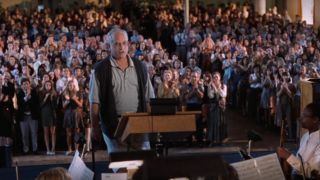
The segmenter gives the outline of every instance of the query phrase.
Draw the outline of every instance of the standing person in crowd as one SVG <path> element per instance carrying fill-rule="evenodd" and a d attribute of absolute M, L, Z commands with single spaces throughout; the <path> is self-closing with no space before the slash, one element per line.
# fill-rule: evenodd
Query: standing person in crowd
<path fill-rule="evenodd" d="M 12 141 L 12 134 L 13 118 L 14 108 L 13 103 L 13 99 L 12 101 L 13 96 L 11 92 L 14 90 L 9 88 L 11 87 L 5 86 L 3 84 L 3 78 L 1 74 L 0 75 L 0 118 L 1 116 L 0 125 L 0 146 L 10 146 Z"/>
<path fill-rule="evenodd" d="M 83 118 L 83 122 L 85 133 L 85 140 L 86 148 L 84 154 L 87 155 L 90 151 L 92 146 L 91 143 L 92 126 L 92 122 L 90 118 L 90 112 L 89 95 L 89 79 L 85 79 L 87 80 L 84 83 L 83 92 L 82 90 L 83 98 L 83 110 L 82 114 Z"/>
<path fill-rule="evenodd" d="M 256 121 L 257 119 L 258 112 L 258 108 L 261 90 L 261 80 L 260 67 L 259 65 L 255 65 L 252 72 L 249 77 L 249 82 L 250 86 L 247 97 L 248 97 L 247 102 L 248 100 L 248 114 L 250 119 Z"/>
<path fill-rule="evenodd" d="M 208 90 L 207 91 L 209 99 L 209 103 L 208 120 L 207 119 L 208 125 L 208 140 L 210 141 L 211 145 L 220 144 L 222 143 L 225 138 L 227 138 L 227 123 L 226 121 L 224 111 L 225 113 L 226 103 L 227 89 L 226 85 L 221 82 L 221 77 L 219 73 L 215 72 L 212 76 L 212 80 L 208 86 Z"/>
<path fill-rule="evenodd" d="M 38 82 L 34 79 L 36 79 L 33 75 L 34 71 L 32 67 L 31 66 L 27 64 L 23 64 L 22 67 L 22 73 L 18 74 L 20 75 L 16 78 L 17 83 L 20 85 L 21 85 L 21 80 L 25 78 L 29 79 L 33 87 L 35 87 L 39 84 L 37 84 Z"/>
<path fill-rule="evenodd" d="M 261 110 L 259 114 L 260 114 L 260 118 L 266 127 L 271 127 L 272 124 L 271 119 L 271 98 L 274 88 L 274 83 L 273 79 L 272 70 L 268 68 L 262 78 L 262 90 L 260 104 L 260 108 Z"/>
<path fill-rule="evenodd" d="M 57 80 L 56 85 L 56 89 L 59 95 L 60 94 L 67 88 L 67 85 L 70 80 L 71 81 L 73 82 L 75 86 L 75 90 L 78 91 L 79 91 L 79 87 L 77 79 L 73 76 L 71 71 L 68 67 L 64 67 L 62 71 L 63 72 L 63 76 L 59 79 Z"/>
<path fill-rule="evenodd" d="M 293 179 L 303 179 L 304 173 L 307 180 L 308 179 L 319 179 L 320 165 L 319 167 L 320 161 L 320 141 L 319 137 L 320 113 L 319 109 L 320 109 L 320 102 L 314 102 L 307 105 L 304 109 L 301 116 L 301 121 L 302 127 L 307 129 L 308 131 L 303 135 L 301 139 L 299 148 L 296 156 L 291 153 L 285 148 L 278 148 L 277 152 L 279 159 L 284 159 L 286 163 L 285 166 L 289 166 L 293 169 L 292 176 Z M 290 172 L 283 172 L 286 174 L 291 174 L 291 170 L 287 168 Z"/>
<path fill-rule="evenodd" d="M 74 77 L 77 81 L 79 86 L 79 90 L 83 90 L 84 86 L 85 86 L 86 78 L 84 74 L 84 70 L 79 66 L 75 68 L 74 71 Z"/>
<path fill-rule="evenodd" d="M 201 50 L 201 56 L 200 60 L 201 60 L 199 63 L 202 70 L 205 71 L 210 71 L 211 69 L 211 54 L 214 48 L 214 42 L 211 37 L 211 35 L 210 33 L 206 33 L 205 38 L 203 41 L 200 46 Z"/>
<path fill-rule="evenodd" d="M 180 75 L 181 68 L 182 69 L 183 68 L 182 63 L 180 60 L 177 59 L 172 61 L 172 65 L 173 69 L 177 70 Z"/>
<path fill-rule="evenodd" d="M 91 116 L 93 127 L 93 133 L 96 138 L 99 139 L 99 129 L 101 128 L 103 137 L 109 153 L 117 151 L 125 151 L 127 148 L 127 142 L 121 142 L 120 138 L 113 136 L 122 114 L 126 112 L 147 112 L 147 103 L 149 102 L 149 98 L 154 98 L 154 93 L 148 73 L 145 66 L 139 60 L 131 59 L 128 55 L 128 37 L 127 32 L 121 29 L 113 28 L 108 34 L 108 42 L 111 52 L 111 56 L 96 64 L 90 80 L 90 93 L 89 97 Z M 147 135 L 134 135 L 131 139 L 131 147 L 135 149 L 151 149 Z M 99 120 L 101 124 L 99 128 Z"/>
<path fill-rule="evenodd" d="M 178 86 L 175 86 L 178 84 L 174 84 L 173 80 L 172 82 L 173 77 L 173 73 L 171 69 L 167 69 L 163 71 L 162 78 L 162 82 L 158 87 L 157 97 L 160 98 L 176 98 L 180 96 L 180 91 Z"/>
<path fill-rule="evenodd" d="M 199 72 L 195 71 L 191 73 L 191 76 L 190 83 L 186 85 L 186 86 L 183 93 L 184 101 L 183 99 L 184 105 L 186 107 L 182 108 L 186 110 L 189 109 L 199 109 L 200 111 L 201 107 L 204 89 L 203 84 L 203 80 L 201 79 L 201 75 Z"/>
<path fill-rule="evenodd" d="M 46 71 L 49 71 L 50 67 L 50 63 L 46 58 L 45 52 L 40 51 L 37 56 L 38 57 L 36 61 L 33 65 L 33 68 L 37 75 L 38 75 L 38 70 L 41 65 L 44 65 Z"/>
<path fill-rule="evenodd" d="M 185 76 L 183 75 L 185 74 L 187 69 L 190 68 L 192 72 L 196 72 L 195 71 L 199 74 L 201 75 L 202 71 L 197 65 L 197 61 L 196 61 L 195 57 L 190 57 L 188 60 L 188 65 L 181 69 L 181 76 Z"/>
<path fill-rule="evenodd" d="M 65 154 L 67 155 L 71 155 L 73 151 L 72 148 L 72 137 L 74 136 L 75 151 L 76 150 L 78 150 L 79 146 L 78 138 L 80 137 L 80 131 L 83 126 L 82 114 L 83 98 L 80 92 L 75 89 L 74 81 L 69 81 L 66 89 L 63 93 L 63 108 L 65 109 L 64 116 L 63 127 L 66 128 L 67 140 L 67 148 L 68 148 Z"/>
<path fill-rule="evenodd" d="M 37 153 L 38 149 L 38 141 L 37 143 L 38 135 L 38 122 L 40 119 L 40 103 L 38 94 L 36 90 L 31 87 L 31 83 L 29 79 L 22 79 L 21 82 L 21 89 L 18 93 L 17 95 L 18 105 L 18 109 L 17 118 L 20 123 L 23 147 L 23 153 L 28 153 L 30 149 L 29 146 L 29 131 L 31 131 L 32 149 L 33 153 Z"/>
<path fill-rule="evenodd" d="M 295 138 L 295 134 L 293 132 L 292 110 L 293 106 L 293 98 L 295 91 L 294 85 L 291 82 L 290 76 L 288 72 L 283 72 L 280 76 L 280 81 L 277 86 L 276 89 L 276 98 L 277 96 L 276 103 L 276 122 L 279 127 L 281 127 L 281 123 L 284 121 L 285 122 L 287 127 L 288 127 L 288 133 L 289 137 L 287 138 L 291 139 Z"/>
<path fill-rule="evenodd" d="M 46 149 L 46 154 L 49 155 L 55 155 L 56 135 L 56 129 L 57 121 L 56 117 L 57 99 L 57 95 L 54 89 L 54 86 L 52 81 L 48 80 L 43 83 L 43 88 L 41 92 L 40 93 L 40 100 L 41 116 L 42 124 L 44 131 L 44 137 Z M 51 149 L 50 146 L 50 139 L 49 137 L 51 133 Z"/>
<path fill-rule="evenodd" d="M 202 101 L 204 94 L 204 83 L 202 78 L 201 80 L 201 75 L 202 74 L 197 71 L 191 72 L 191 76 L 190 83 L 186 84 L 183 88 L 182 93 L 181 93 L 183 97 L 182 104 L 182 111 L 191 111 L 196 110 L 200 111 L 202 108 Z M 193 141 L 198 140 L 203 140 L 203 124 L 201 116 L 198 116 L 196 121 L 196 125 L 197 129 L 195 136 L 193 137 Z"/>
<path fill-rule="evenodd" d="M 183 29 L 179 27 L 176 31 L 176 33 L 174 35 L 174 41 L 176 45 L 176 52 L 180 58 L 182 62 L 186 64 L 186 60 L 187 56 L 186 58 L 187 52 L 186 41 L 188 37 L 186 30 L 183 30 Z"/>
<path fill-rule="evenodd" d="M 248 57 L 244 57 L 237 65 L 239 69 L 240 73 L 240 78 L 237 89 L 237 99 L 238 107 L 240 108 L 242 116 L 247 114 L 247 99 L 246 101 L 247 94 L 247 90 L 249 87 L 249 69 L 248 64 L 249 62 Z"/>
<path fill-rule="evenodd" d="M 202 100 L 202 106 L 201 110 L 202 114 L 202 118 L 203 122 L 207 123 L 208 121 L 209 102 L 208 90 L 210 85 L 211 85 L 212 81 L 212 74 L 208 71 L 203 74 L 203 78 L 204 94 Z M 207 126 L 204 130 L 205 133 L 207 133 Z M 205 134 L 204 137 L 204 139 L 207 139 L 207 134 Z"/>

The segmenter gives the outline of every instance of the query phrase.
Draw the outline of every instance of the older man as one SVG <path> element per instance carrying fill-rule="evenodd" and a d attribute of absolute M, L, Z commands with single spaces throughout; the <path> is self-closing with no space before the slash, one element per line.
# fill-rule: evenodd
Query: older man
<path fill-rule="evenodd" d="M 99 129 L 101 128 L 104 140 L 108 149 L 108 153 L 118 151 L 125 151 L 127 147 L 127 142 L 121 142 L 120 139 L 114 136 L 115 131 L 122 114 L 128 112 L 147 112 L 147 103 L 149 99 L 154 97 L 154 91 L 145 66 L 139 60 L 131 59 L 128 55 L 128 45 L 129 45 L 127 32 L 121 29 L 115 28 L 108 33 L 108 39 L 111 52 L 111 56 L 97 63 L 91 76 L 90 83 L 90 92 L 89 97 L 91 113 L 91 117 L 93 125 L 93 133 L 95 137 L 99 139 Z M 145 149 L 150 149 L 150 145 L 146 135 L 133 135 L 130 140 L 131 147 L 138 150 Z M 99 120 L 101 125 L 99 128 Z"/>

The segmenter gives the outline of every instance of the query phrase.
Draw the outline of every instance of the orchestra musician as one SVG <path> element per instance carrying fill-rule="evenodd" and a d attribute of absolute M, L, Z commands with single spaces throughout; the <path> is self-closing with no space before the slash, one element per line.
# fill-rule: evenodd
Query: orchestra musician
<path fill-rule="evenodd" d="M 281 160 L 285 160 L 285 164 L 282 165 L 287 166 L 292 168 L 289 169 L 283 167 L 283 169 L 288 169 L 283 174 L 290 174 L 292 179 L 318 179 L 320 178 L 319 174 L 320 170 L 320 136 L 319 132 L 320 118 L 320 103 L 313 102 L 307 105 L 303 111 L 301 117 L 301 121 L 302 127 L 308 130 L 301 139 L 299 148 L 296 155 L 293 154 L 286 149 L 282 147 L 278 148 L 277 153 L 280 159 Z"/>

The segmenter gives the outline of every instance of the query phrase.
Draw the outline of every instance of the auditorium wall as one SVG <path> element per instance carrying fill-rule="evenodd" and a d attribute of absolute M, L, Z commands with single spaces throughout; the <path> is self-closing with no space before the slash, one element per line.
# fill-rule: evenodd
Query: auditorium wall
<path fill-rule="evenodd" d="M 4 8 L 11 7 L 16 5 L 20 5 L 25 6 L 29 5 L 35 2 L 34 0 L 1 0 L 0 3 L 0 5 Z"/>
<path fill-rule="evenodd" d="M 50 7 L 54 9 L 60 4 L 61 6 L 65 8 L 69 8 L 74 2 L 76 2 L 81 5 L 82 3 L 83 5 L 85 1 L 91 2 L 95 0 L 0 0 L 0 4 L 3 8 L 12 7 L 18 5 L 23 8 L 30 9 L 31 7 L 34 8 L 39 4 L 39 5 L 41 4 L 45 6 L 46 7 Z"/>
<path fill-rule="evenodd" d="M 314 7 L 315 5 L 314 10 L 314 27 L 317 28 L 320 26 L 320 10 L 319 12 L 320 8 L 320 0 L 315 0 L 314 3 Z"/>
<path fill-rule="evenodd" d="M 79 3 L 77 4 L 93 3 L 97 4 L 102 1 L 105 5 L 110 3 L 114 5 L 115 7 L 119 7 L 122 0 L 0 0 L 0 4 L 3 8 L 12 7 L 16 5 L 18 5 L 23 8 L 27 10 L 29 10 L 35 8 L 38 3 L 40 4 L 42 3 L 45 7 L 49 7 L 53 9 L 55 9 L 59 3 L 62 7 L 67 8 L 75 2 Z M 287 9 L 289 14 L 293 21 L 295 19 L 295 15 L 297 14 L 301 15 L 301 7 L 303 4 L 303 0 L 266 0 L 266 9 L 272 8 L 275 5 L 279 6 L 278 7 L 278 12 L 282 12 L 285 9 Z M 320 11 L 315 10 L 320 8 L 320 0 L 314 0 L 315 11 L 314 12 L 314 24 L 317 28 L 320 24 Z M 214 4 L 226 3 L 235 2 L 242 3 L 246 1 L 247 0 L 214 0 L 216 1 L 208 0 L 203 0 L 201 1 L 205 4 L 209 4 L 214 2 Z M 195 2 L 199 0 L 191 0 Z"/>
<path fill-rule="evenodd" d="M 289 1 L 290 0 L 286 1 L 287 3 L 287 7 L 288 13 L 292 20 L 294 21 L 296 19 L 296 15 L 300 15 L 301 17 L 301 0 L 291 0 Z"/>

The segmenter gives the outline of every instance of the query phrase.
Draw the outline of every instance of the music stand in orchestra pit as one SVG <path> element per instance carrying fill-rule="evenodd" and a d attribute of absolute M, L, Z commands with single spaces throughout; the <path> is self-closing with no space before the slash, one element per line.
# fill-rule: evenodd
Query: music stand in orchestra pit
<path fill-rule="evenodd" d="M 228 166 L 223 160 L 221 156 L 214 154 L 205 153 L 203 154 L 186 154 L 171 156 L 161 157 L 150 159 L 146 159 L 143 164 L 135 174 L 134 173 L 133 179 L 145 180 L 150 179 L 155 180 L 176 178 L 203 179 L 228 179 Z"/>
<path fill-rule="evenodd" d="M 148 113 L 128 113 L 124 114 L 119 123 L 115 133 L 115 137 L 120 137 L 121 141 L 126 141 L 128 137 L 132 134 L 147 133 L 156 133 L 159 135 L 160 133 L 185 132 L 192 132 L 196 131 L 196 116 L 202 112 L 198 111 L 187 111 L 185 112 L 177 112 L 173 115 L 152 115 Z M 128 147 L 128 151 L 131 149 Z"/>

